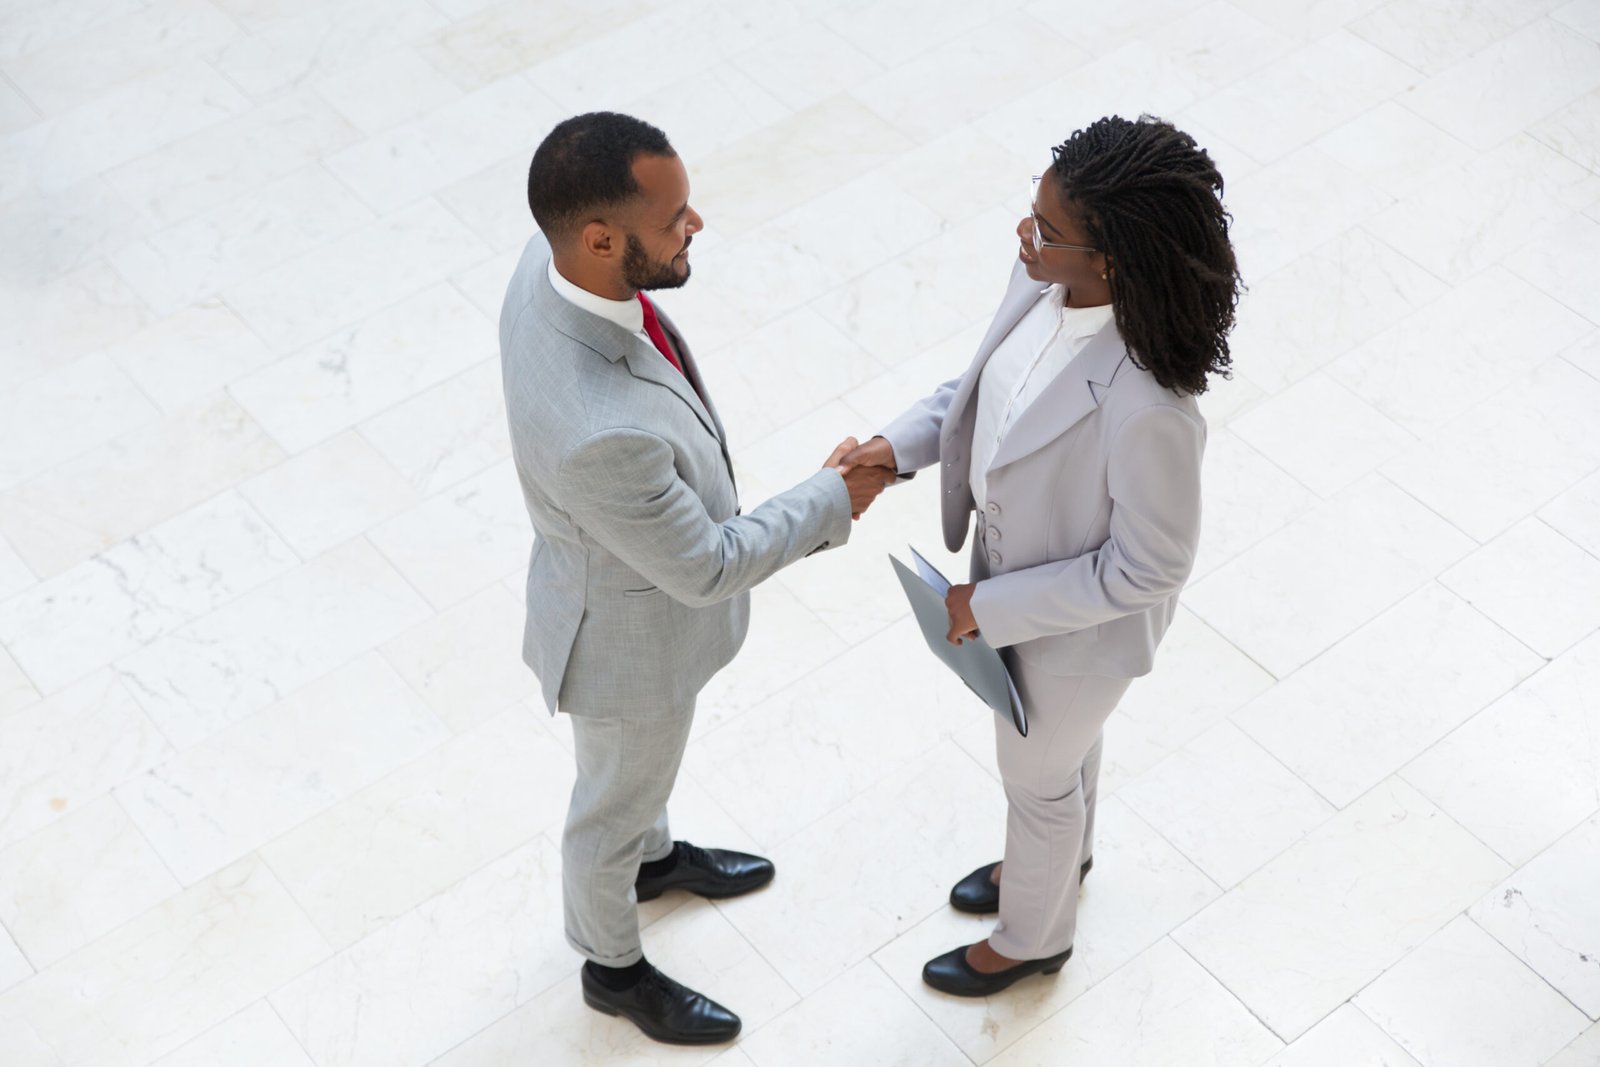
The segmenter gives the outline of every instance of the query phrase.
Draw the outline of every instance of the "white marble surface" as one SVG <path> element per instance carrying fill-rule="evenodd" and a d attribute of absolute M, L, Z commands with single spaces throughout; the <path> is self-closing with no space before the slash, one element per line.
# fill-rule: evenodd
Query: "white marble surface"
<path fill-rule="evenodd" d="M 1420 1067 L 1422 1066 L 1354 1005 L 1346 1003 L 1330 1014 L 1268 1061 L 1262 1067 Z"/>
<path fill-rule="evenodd" d="M 1462 413 L 1385 466 L 1384 471 L 1402 488 L 1476 539 L 1486 542 L 1600 465 L 1600 442 L 1586 432 L 1587 417 L 1600 403 L 1600 382 L 1564 359 L 1554 359 L 1529 373 L 1501 393 Z M 1497 445 L 1510 436 L 1519 442 L 1514 453 Z"/>
<path fill-rule="evenodd" d="M 371 653 L 297 691 L 294 695 L 175 755 L 119 787 L 114 795 L 173 873 L 187 886 L 247 853 L 428 750 L 448 735 L 445 727 L 382 658 Z"/>
<path fill-rule="evenodd" d="M 1585 1067 L 1600 1060 L 1600 1023 L 1590 1027 L 1558 1054 L 1547 1062 L 1546 1067 Z"/>
<path fill-rule="evenodd" d="M 110 1064 L 148 1061 L 174 1049 L 266 994 L 327 955 L 327 945 L 260 859 L 251 856 L 165 901 L 0 996 L 0 1049 L 8 1063 Z"/>
<path fill-rule="evenodd" d="M 315 1067 L 312 1062 L 267 1002 L 258 1001 L 157 1062 L 160 1067 L 209 1067 L 217 1063 L 226 1063 L 240 1067 Z"/>
<path fill-rule="evenodd" d="M 278 988 L 269 999 L 295 1036 L 317 1064 L 367 1064 L 424 1063 L 551 986 L 557 979 L 573 979 L 577 966 L 563 939 L 559 922 L 559 853 L 546 839 L 540 837 L 509 853 Z"/>
<path fill-rule="evenodd" d="M 1119 789 L 1118 796 L 1222 887 L 1231 887 L 1334 813 L 1334 809 L 1297 776 L 1231 723 L 1224 722 L 1195 738 L 1175 754 Z"/>
<path fill-rule="evenodd" d="M 278 700 L 429 617 L 425 602 L 368 542 L 358 538 L 289 571 L 219 609 L 149 643 L 117 662 L 116 670 L 164 732 L 183 748 Z"/>
<path fill-rule="evenodd" d="M 176 892 L 181 886 L 114 798 L 102 797 L 0 851 L 0 920 L 36 967 L 46 967 L 113 930 Z"/>
<path fill-rule="evenodd" d="M 1239 711 L 1232 720 L 1328 800 L 1343 808 L 1544 665 L 1541 658 L 1467 603 L 1431 582 Z"/>
<path fill-rule="evenodd" d="M 1395 963 L 1504 876 L 1509 868 L 1502 860 L 1406 783 L 1391 777 L 1293 845 L 1174 932 L 1173 938 L 1282 1038 L 1292 1040 Z"/>
<path fill-rule="evenodd" d="M 260 852 L 332 944 L 346 947 L 450 886 L 466 875 L 545 830 L 557 826 L 573 777 L 570 755 L 542 725 L 540 711 L 517 704 L 468 733 L 437 747 L 265 843 Z"/>
<path fill-rule="evenodd" d="M 1465 916 L 1459 916 L 1360 993 L 1353 1002 L 1423 1064 L 1459 1064 L 1463 1067 L 1535 1067 L 1581 1032 L 1590 1020 Z"/>
<path fill-rule="evenodd" d="M 0 925 L 0 1063 L 30 1067 L 496 1066 L 1063 1063 L 1317 1067 L 1600 1063 L 1600 869 L 1600 438 L 1600 6 L 1592 0 L 833 0 L 76 0 L 0 0 Z M 968 562 L 939 538 L 932 471 L 881 499 L 843 549 L 801 562 L 758 590 L 744 653 L 703 691 L 671 814 L 678 837 L 772 855 L 779 879 L 759 895 L 711 904 L 674 892 L 640 908 L 650 958 L 744 1015 L 733 1048 L 671 1049 L 583 1006 L 559 916 L 559 836 L 574 772 L 570 721 L 549 715 L 521 655 L 529 528 L 512 469 L 495 334 L 504 284 L 528 235 L 526 160 L 551 122 L 598 107 L 658 122 L 681 151 L 702 216 L 692 283 L 660 299 L 692 344 L 728 426 L 745 509 L 809 475 L 844 435 L 865 436 L 969 364 L 1013 261 L 1022 184 L 1071 130 L 1109 112 L 1172 117 L 1218 161 L 1246 283 L 1231 344 L 1237 374 L 1200 399 L 1210 424 L 1201 552 L 1161 654 L 1107 722 L 1096 855 L 1069 967 L 984 1002 L 944 997 L 920 983 L 922 962 L 990 928 L 946 905 L 950 882 L 999 855 L 1005 829 L 991 718 L 923 649 L 884 557 L 914 544 L 955 578 Z"/>
<path fill-rule="evenodd" d="M 1590 818 L 1481 899 L 1469 912 L 1470 917 L 1592 1018 L 1600 1017 L 1600 979 L 1593 962 L 1600 957 L 1600 908 L 1581 887 L 1593 885 L 1600 858 L 1600 820 Z"/>
<path fill-rule="evenodd" d="M 1170 939 L 1164 938 L 1140 956 L 1033 1031 L 1017 1045 L 991 1061 L 999 1067 L 1048 1067 L 1064 1059 L 1110 1065 L 1135 1065 L 1174 1062 L 1215 1065 L 1256 1062 L 1280 1048 L 1282 1043 L 1236 998 Z"/>
<path fill-rule="evenodd" d="M 1535 517 L 1522 521 L 1441 575 L 1440 581 L 1544 657 L 1553 658 L 1600 626 L 1600 561 Z M 1561 575 L 1558 582 L 1547 584 L 1541 580 L 1545 574 Z"/>
<path fill-rule="evenodd" d="M 226 394 L 214 393 L 183 407 L 169 418 L 136 428 L 0 494 L 0 532 L 41 577 L 57 574 L 202 502 L 283 459 L 284 454 Z"/>
<path fill-rule="evenodd" d="M 1594 728 L 1600 694 L 1592 684 L 1600 661 L 1600 635 L 1591 635 L 1411 762 L 1401 772 L 1405 778 L 1443 806 L 1468 829 L 1509 860 L 1520 865 L 1540 852 L 1600 806 L 1600 735 Z"/>
<path fill-rule="evenodd" d="M 1192 611 L 1280 679 L 1295 671 L 1470 551 L 1472 540 L 1382 476 L 1369 475 L 1275 532 L 1192 586 L 1186 600 Z"/>
<path fill-rule="evenodd" d="M 0 637 L 26 671 L 46 690 L 51 692 L 295 567 L 299 560 L 256 510 L 236 492 L 230 491 L 122 542 L 63 573 L 36 584 L 0 604 Z M 74 633 L 76 626 L 86 627 L 88 634 Z"/>

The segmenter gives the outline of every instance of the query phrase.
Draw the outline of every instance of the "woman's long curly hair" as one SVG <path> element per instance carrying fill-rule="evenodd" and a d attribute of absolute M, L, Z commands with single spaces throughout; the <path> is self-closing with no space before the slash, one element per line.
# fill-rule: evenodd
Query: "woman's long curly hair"
<path fill-rule="evenodd" d="M 1195 395 L 1205 392 L 1210 372 L 1229 377 L 1232 363 L 1228 341 L 1242 285 L 1229 234 L 1230 216 L 1222 203 L 1223 179 L 1207 153 L 1188 135 L 1166 122 L 1145 114 L 1136 122 L 1112 115 L 1077 131 L 1055 149 L 1053 169 L 1068 199 L 1080 209 L 1090 241 L 1106 255 L 1115 323 L 1137 364 L 1151 372 L 1161 386 Z"/>

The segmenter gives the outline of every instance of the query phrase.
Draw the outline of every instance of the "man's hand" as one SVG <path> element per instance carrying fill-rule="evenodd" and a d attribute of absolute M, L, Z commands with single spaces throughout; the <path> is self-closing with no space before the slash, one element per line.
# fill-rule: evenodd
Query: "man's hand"
<path fill-rule="evenodd" d="M 850 436 L 836 448 L 824 465 L 825 469 L 836 469 L 844 479 L 850 496 L 852 517 L 859 520 L 871 504 L 894 479 L 893 473 L 876 466 L 862 466 L 848 462 L 848 455 L 859 450 L 858 440 Z"/>
<path fill-rule="evenodd" d="M 850 468 L 844 468 L 844 479 L 851 498 L 852 518 L 859 520 L 884 489 L 895 480 L 894 474 L 877 466 L 861 466 Z"/>
<path fill-rule="evenodd" d="M 848 466 L 874 466 L 886 468 L 890 471 L 898 471 L 893 448 L 888 440 L 880 436 L 872 438 L 867 442 L 852 449 L 843 459 Z"/>
<path fill-rule="evenodd" d="M 962 644 L 962 638 L 974 636 L 978 633 L 978 625 L 971 608 L 971 602 L 977 583 L 952 585 L 945 601 L 950 624 L 950 629 L 946 639 L 953 644 Z"/>
<path fill-rule="evenodd" d="M 842 475 L 847 474 L 853 464 L 846 465 L 845 457 L 859 447 L 857 439 L 853 437 L 848 437 L 839 444 L 824 464 L 824 469 L 832 469 L 839 470 Z"/>

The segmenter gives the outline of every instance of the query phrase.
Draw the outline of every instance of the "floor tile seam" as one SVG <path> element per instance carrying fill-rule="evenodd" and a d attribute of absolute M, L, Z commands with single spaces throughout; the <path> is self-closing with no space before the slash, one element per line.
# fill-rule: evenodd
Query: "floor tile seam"
<path fill-rule="evenodd" d="M 236 395 L 233 388 L 242 382 L 283 365 L 297 358 L 309 357 L 315 349 L 326 344 L 352 328 L 361 328 L 372 320 L 394 312 L 428 291 L 437 288 L 447 288 L 484 320 L 486 326 L 491 325 L 487 314 L 468 298 L 454 280 L 455 274 L 449 277 L 437 278 L 415 290 L 410 291 L 400 298 L 366 314 L 362 317 L 342 324 L 315 339 L 285 352 L 280 352 L 262 340 L 262 347 L 276 357 L 272 361 L 252 368 L 220 388 L 225 393 L 231 402 L 236 404 L 259 428 L 264 436 L 285 454 L 285 459 L 292 459 L 301 456 L 319 445 L 324 445 L 348 430 L 360 430 L 366 423 L 390 414 L 416 399 L 429 390 L 449 382 L 491 360 L 499 360 L 499 347 L 497 343 L 492 354 L 485 345 L 485 355 L 438 380 L 422 386 L 406 395 L 362 416 L 356 422 L 348 422 L 342 426 L 336 427 L 331 434 L 323 434 L 295 449 L 278 439 L 277 435 L 261 423 L 256 415 L 247 404 Z M 247 326 L 257 339 L 260 335 L 246 318 L 234 311 L 235 317 Z M 452 486 L 457 485 L 473 475 L 467 475 L 448 486 L 444 486 L 428 496 L 436 496 Z M 496 462 L 506 459 L 502 456 Z M 483 474 L 481 469 L 477 474 Z M 476 266 L 483 266 L 482 262 Z M 232 313 L 232 307 L 228 308 Z M 488 470 L 487 466 L 482 470 Z"/>
<path fill-rule="evenodd" d="M 1277 1056 L 1296 1039 L 1286 1038 L 1246 1001 L 1242 995 L 1234 990 L 1193 951 L 1177 937 L 1182 923 L 1168 931 L 1163 939 L 1168 940 L 1248 1014 L 1256 1024 L 1280 1043 L 1280 1047 L 1272 1052 L 1267 1059 Z M 1317 1024 L 1313 1023 L 1304 1029 L 1308 1030 Z"/>
<path fill-rule="evenodd" d="M 865 958 L 865 962 L 872 965 L 895 992 L 926 1020 L 932 1030 L 938 1032 L 952 1048 L 968 1062 L 976 1067 L 987 1061 L 976 1059 L 959 1046 L 928 1012 L 921 1001 L 910 995 L 876 957 L 876 953 L 891 943 L 892 939 Z M 1024 1035 L 1018 1034 L 1018 1040 Z"/>
<path fill-rule="evenodd" d="M 1510 961 L 1516 970 L 1529 973 L 1541 984 L 1548 988 L 1590 1025 L 1596 1021 L 1574 1003 L 1527 962 L 1513 952 L 1491 932 L 1483 928 L 1470 914 L 1472 905 L 1453 913 L 1441 924 L 1381 970 L 1345 1001 L 1355 1008 L 1399 1047 L 1411 1055 L 1411 1049 L 1396 1033 L 1392 1032 L 1357 999 L 1388 976 L 1394 968 L 1404 963 L 1458 920 L 1466 920 Z M 1583 1033 L 1581 1028 L 1568 1042 Z"/>
<path fill-rule="evenodd" d="M 1225 894 L 1268 865 L 1341 813 L 1341 809 L 1315 790 L 1313 786 L 1285 763 L 1259 740 L 1232 721 L 1228 715 L 1222 720 L 1238 731 L 1270 760 L 1329 809 L 1321 819 L 1302 830 L 1291 840 L 1227 885 L 1211 874 L 1197 858 L 1174 842 L 1156 826 L 1151 816 L 1140 810 L 1136 802 L 1126 796 L 1119 799 L 1176 851 L 1219 889 L 1219 895 Z M 1111 795 L 1120 796 L 1122 790 L 1154 773 L 1157 769 L 1181 755 L 1183 750 L 1202 734 L 1197 734 L 1195 738 L 1166 755 L 1157 763 L 1133 778 L 1120 784 Z"/>
<path fill-rule="evenodd" d="M 1471 906 L 1462 913 L 1463 918 L 1487 938 L 1515 964 L 1516 968 L 1526 972 L 1566 1003 L 1585 1021 L 1584 1029 L 1600 1021 L 1596 1016 L 1592 1015 L 1534 965 L 1515 951 L 1497 934 L 1483 925 L 1472 913 Z"/>
<path fill-rule="evenodd" d="M 1543 296 L 1585 322 L 1594 330 L 1600 330 L 1600 323 L 1592 312 L 1586 313 L 1571 301 L 1549 291 L 1539 282 L 1525 274 L 1515 263 L 1518 252 L 1526 251 L 1531 246 L 1525 245 L 1504 257 L 1496 264 L 1528 285 Z M 1566 359 L 1570 363 L 1569 352 L 1583 342 L 1584 338 L 1579 338 L 1576 342 L 1568 345 L 1554 354 L 1556 358 Z M 1568 220 L 1578 219 L 1594 222 L 1583 208 L 1569 213 Z M 1573 364 L 1586 374 L 1590 373 L 1580 366 Z M 1596 231 L 1600 231 L 1600 222 L 1595 222 Z"/>
<path fill-rule="evenodd" d="M 329 245 L 337 243 L 386 217 L 351 191 L 352 196 L 371 217 L 340 220 L 339 230 L 320 237 L 287 254 L 269 256 L 263 262 L 249 265 L 246 272 L 232 276 L 223 256 L 215 263 L 221 269 L 214 274 L 208 271 L 199 291 L 175 308 L 157 308 L 140 289 L 138 279 L 127 273 L 119 263 L 117 254 L 134 247 L 145 246 L 160 255 L 160 250 L 152 243 L 155 238 L 191 225 L 206 216 L 237 207 L 246 199 L 260 196 L 273 185 L 318 170 L 350 192 L 326 166 L 326 155 L 301 163 L 293 169 L 182 218 L 162 222 L 114 246 L 96 244 L 97 252 L 105 258 L 110 268 L 159 323 L 209 302 L 222 300 L 224 291 L 247 285 L 288 264 L 308 257 Z M 236 234 L 217 240 L 215 247 L 221 249 L 236 239 Z M 257 236 L 259 230 L 245 236 Z"/>
<path fill-rule="evenodd" d="M 1337 811 L 1341 811 L 1371 789 L 1364 790 L 1357 797 L 1342 805 L 1334 798 L 1326 795 L 1302 775 L 1291 768 L 1245 723 L 1235 718 L 1301 671 L 1335 652 L 1382 618 L 1431 586 L 1436 586 L 1490 624 L 1541 662 L 1537 667 L 1475 706 L 1459 723 L 1385 776 L 1391 776 L 1491 706 L 1519 688 L 1546 668 L 1553 661 L 1523 643 L 1501 625 L 1436 577 L 1426 581 L 1344 635 L 1337 641 L 1289 674 L 1275 681 L 1272 686 L 1246 701 L 1225 716 L 1227 720 L 1263 749 Z"/>
<path fill-rule="evenodd" d="M 29 703 L 12 714 L 36 707 L 103 671 L 109 671 L 121 682 L 127 678 L 121 664 L 157 643 L 237 603 L 245 597 L 302 568 L 311 561 L 301 555 L 250 499 L 237 491 L 241 481 L 237 480 L 209 496 L 160 519 L 100 550 L 66 570 L 42 579 L 4 599 L 0 604 L 8 603 L 68 574 L 73 570 L 137 539 L 148 535 L 157 527 L 184 516 L 193 511 L 213 505 L 232 493 L 266 529 L 276 537 L 295 561 L 283 570 L 236 591 L 197 614 L 188 617 L 47 692 L 5 643 L 0 645 L 39 695 L 39 699 Z M 191 746 L 179 746 L 155 720 L 133 693 L 141 711 L 174 752 L 186 751 Z M 327 552 L 311 557 L 316 559 Z"/>
<path fill-rule="evenodd" d="M 233 385 L 294 357 L 304 355 L 373 319 L 401 308 L 429 289 L 450 288 L 462 296 L 463 302 L 482 318 L 487 327 L 493 327 L 492 317 L 467 298 L 453 283 L 456 276 L 483 265 L 499 254 L 485 240 L 469 227 L 462 227 L 462 233 L 484 249 L 482 256 L 471 265 L 441 276 L 434 276 L 387 302 L 363 312 L 360 317 L 339 319 L 333 327 L 287 349 L 282 349 L 265 340 L 250 319 L 235 308 L 229 293 L 293 265 L 313 260 L 328 247 L 365 232 L 429 201 L 449 215 L 453 223 L 457 218 L 431 192 L 395 211 L 378 215 L 352 231 L 296 256 L 261 274 L 241 282 L 234 282 L 216 296 L 262 341 L 264 348 L 277 358 L 247 372 L 226 387 L 231 396 Z"/>

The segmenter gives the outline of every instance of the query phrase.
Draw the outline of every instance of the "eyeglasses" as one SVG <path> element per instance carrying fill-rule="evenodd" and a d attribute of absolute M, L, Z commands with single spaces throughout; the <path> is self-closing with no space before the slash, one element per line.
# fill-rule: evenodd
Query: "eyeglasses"
<path fill-rule="evenodd" d="M 1037 202 L 1037 189 L 1042 176 L 1032 176 L 1029 189 L 1029 215 L 1032 237 L 1032 245 L 1036 253 L 1040 253 L 1045 248 L 1054 248 L 1092 253 L 1101 251 L 1089 246 L 1047 241 L 1042 238 L 1040 220 L 1034 207 Z"/>

